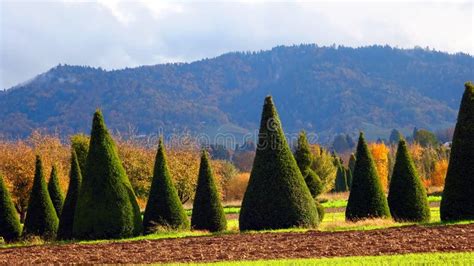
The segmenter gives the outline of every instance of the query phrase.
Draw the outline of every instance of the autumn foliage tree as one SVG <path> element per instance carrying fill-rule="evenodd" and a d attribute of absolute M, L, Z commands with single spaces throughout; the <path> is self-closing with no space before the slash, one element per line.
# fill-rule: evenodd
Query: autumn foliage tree
<path fill-rule="evenodd" d="M 389 157 L 388 159 L 389 148 L 383 143 L 372 143 L 368 145 L 371 152 L 373 160 L 375 164 L 378 176 L 379 176 L 382 188 L 383 188 L 384 192 L 388 192 L 388 188 L 389 164 Z"/>

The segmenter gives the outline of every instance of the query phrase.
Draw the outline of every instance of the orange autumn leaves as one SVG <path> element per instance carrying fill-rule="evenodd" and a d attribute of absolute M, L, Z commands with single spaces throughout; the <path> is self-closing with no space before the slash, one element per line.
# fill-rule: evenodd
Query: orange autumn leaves
<path fill-rule="evenodd" d="M 426 187 L 443 187 L 448 165 L 447 151 L 440 149 L 428 147 L 425 148 L 416 143 L 409 145 L 409 150 L 421 179 Z M 388 146 L 383 143 L 372 143 L 368 145 L 373 157 L 376 168 L 384 190 L 386 192 L 388 191 L 390 172 L 395 162 L 396 146 Z"/>

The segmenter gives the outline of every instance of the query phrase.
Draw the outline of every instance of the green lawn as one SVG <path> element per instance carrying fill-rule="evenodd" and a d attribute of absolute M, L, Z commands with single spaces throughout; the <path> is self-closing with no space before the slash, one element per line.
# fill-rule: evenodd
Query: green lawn
<path fill-rule="evenodd" d="M 247 261 L 234 261 L 211 263 L 203 263 L 185 264 L 188 265 L 210 265 L 217 266 L 252 265 L 256 266 L 265 265 L 344 265 L 414 265 L 474 265 L 474 252 L 464 252 L 462 253 L 420 253 L 400 255 L 367 256 L 340 257 L 332 258 L 306 259 L 293 259 L 271 260 Z M 182 264 L 165 264 L 168 265 L 184 265 Z"/>
<path fill-rule="evenodd" d="M 323 207 L 328 208 L 343 208 L 347 206 L 347 200 L 341 199 L 337 199 L 339 200 L 329 200 L 325 202 L 322 203 Z M 441 196 L 428 196 L 428 202 L 440 202 L 441 200 Z"/>
<path fill-rule="evenodd" d="M 323 207 L 328 208 L 345 208 L 347 205 L 347 200 L 342 199 L 338 199 L 336 200 L 329 200 L 322 203 Z M 227 214 L 238 214 L 240 211 L 240 206 L 225 206 L 223 211 Z M 431 202 L 440 202 L 441 200 L 441 196 L 428 196 L 428 201 Z M 186 209 L 186 212 L 190 217 L 192 213 L 192 209 Z"/>

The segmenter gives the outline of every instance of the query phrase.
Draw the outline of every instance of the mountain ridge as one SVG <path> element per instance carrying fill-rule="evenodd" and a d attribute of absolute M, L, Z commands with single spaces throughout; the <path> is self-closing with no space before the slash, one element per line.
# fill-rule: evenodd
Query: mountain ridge
<path fill-rule="evenodd" d="M 125 131 L 130 125 L 137 128 L 140 133 L 149 134 L 162 130 L 166 133 L 174 133 L 188 130 L 195 133 L 205 132 L 212 135 L 222 127 L 235 128 L 241 132 L 253 132 L 258 124 L 260 107 L 265 96 L 271 94 L 275 100 L 286 132 L 293 133 L 303 129 L 327 137 L 340 132 L 355 132 L 362 129 L 377 132 L 398 128 L 407 130 L 414 126 L 432 129 L 449 127 L 454 124 L 464 82 L 474 77 L 474 57 L 462 53 L 450 54 L 422 49 L 400 49 L 387 46 L 370 46 L 358 48 L 340 47 L 320 47 L 316 45 L 297 45 L 293 46 L 279 46 L 270 50 L 255 52 L 231 52 L 209 59 L 204 59 L 188 63 L 170 63 L 115 70 L 104 70 L 100 68 L 59 65 L 24 84 L 18 85 L 0 93 L 0 133 L 6 136 L 26 136 L 35 128 L 42 128 L 48 131 L 58 130 L 63 134 L 87 131 L 91 113 L 98 107 L 102 108 L 111 129 Z"/>

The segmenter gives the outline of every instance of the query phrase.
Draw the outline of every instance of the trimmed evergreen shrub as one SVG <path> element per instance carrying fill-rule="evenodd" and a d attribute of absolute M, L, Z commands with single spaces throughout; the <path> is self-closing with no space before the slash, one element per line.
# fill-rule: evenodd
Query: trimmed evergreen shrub
<path fill-rule="evenodd" d="M 440 207 L 440 214 L 443 221 L 474 220 L 474 84 L 468 81 L 465 85 L 465 91 L 462 99 L 455 129 L 453 139 L 449 164 L 445 181 L 445 185 Z"/>
<path fill-rule="evenodd" d="M 345 172 L 346 180 L 346 191 L 349 191 L 350 189 L 350 185 L 352 182 L 352 173 L 349 168 L 344 168 Z"/>
<path fill-rule="evenodd" d="M 347 184 L 346 171 L 344 167 L 341 163 L 340 160 L 337 160 L 336 164 L 337 170 L 335 182 L 335 192 L 343 192 L 347 191 Z"/>
<path fill-rule="evenodd" d="M 324 185 L 319 177 L 312 169 L 308 168 L 305 173 L 304 175 L 304 179 L 307 186 L 313 198 L 315 198 L 320 195 L 323 191 L 324 187 Z"/>
<path fill-rule="evenodd" d="M 6 242 L 10 242 L 19 239 L 21 232 L 21 227 L 18 213 L 16 211 L 9 192 L 4 182 L 2 174 L 0 172 L 0 235 Z"/>
<path fill-rule="evenodd" d="M 57 215 L 59 217 L 61 216 L 62 206 L 63 208 L 64 197 L 61 191 L 59 183 L 59 179 L 56 166 L 53 165 L 48 185 L 48 191 L 50 196 Z"/>
<path fill-rule="evenodd" d="M 143 225 L 145 234 L 151 233 L 156 230 L 158 226 L 169 227 L 175 229 L 189 229 L 189 220 L 180 200 L 176 189 L 171 178 L 167 164 L 166 156 L 162 138 L 160 138 L 155 161 L 153 177 L 148 200 L 144 214 Z"/>
<path fill-rule="evenodd" d="M 47 238 L 53 238 L 56 234 L 58 226 L 58 218 L 49 194 L 43 172 L 42 160 L 38 154 L 36 157 L 36 167 L 34 181 L 29 200 L 23 231 L 23 236 L 35 235 Z"/>
<path fill-rule="evenodd" d="M 142 231 L 142 224 L 140 210 L 133 190 L 118 154 L 116 146 L 105 125 L 102 114 L 99 110 L 94 114 L 88 155 L 85 174 L 79 194 L 76 208 L 74 216 L 73 231 L 74 238 L 83 239 L 95 239 L 124 238 L 139 235 Z"/>
<path fill-rule="evenodd" d="M 306 134 L 303 130 L 299 135 L 298 142 L 296 147 L 294 156 L 298 166 L 304 178 L 305 182 L 308 187 L 313 198 L 315 198 L 322 193 L 324 187 L 322 182 L 318 175 L 311 169 L 311 165 L 313 161 L 313 156 L 310 150 L 309 144 L 307 140 Z"/>
<path fill-rule="evenodd" d="M 319 222 L 322 222 L 324 218 L 325 214 L 325 209 L 322 204 L 318 201 L 316 201 L 316 206 L 318 214 Z"/>
<path fill-rule="evenodd" d="M 207 230 L 212 232 L 223 231 L 227 229 L 227 223 L 225 215 L 217 189 L 211 166 L 209 160 L 207 151 L 203 150 L 202 152 L 196 191 L 193 206 L 191 221 L 191 228 L 199 230 Z"/>
<path fill-rule="evenodd" d="M 74 217 L 77 201 L 78 196 L 81 185 L 82 180 L 82 176 L 81 171 L 78 160 L 77 155 L 74 149 L 71 149 L 71 167 L 69 175 L 69 185 L 60 218 L 57 236 L 58 239 L 65 240 L 73 238 L 73 227 Z"/>
<path fill-rule="evenodd" d="M 297 227 L 312 228 L 317 226 L 319 221 L 315 202 L 308 188 L 288 145 L 282 129 L 280 120 L 271 97 L 267 96 L 265 100 L 262 113 L 257 149 L 248 185 L 242 203 L 239 221 L 240 230 L 256 230 L 273 229 Z"/>
<path fill-rule="evenodd" d="M 387 201 L 380 182 L 372 157 L 365 141 L 363 133 L 361 132 L 359 137 L 359 141 L 357 147 L 356 161 L 354 169 L 352 184 L 345 215 L 347 220 L 351 221 L 369 218 L 375 218 L 390 217 L 390 214 Z"/>
<path fill-rule="evenodd" d="M 421 181 L 411 157 L 408 152 L 405 141 L 403 139 L 399 141 L 394 168 L 389 187 L 388 202 L 391 214 L 395 221 L 428 222 L 430 218 L 430 210 L 425 189 Z"/>
<path fill-rule="evenodd" d="M 71 143 L 72 149 L 76 152 L 77 158 L 81 170 L 81 174 L 83 178 L 85 176 L 85 172 L 87 160 L 87 154 L 88 156 L 90 138 L 86 135 L 82 134 L 78 134 L 71 136 Z"/>
<path fill-rule="evenodd" d="M 356 159 L 355 155 L 352 153 L 349 160 L 348 169 L 347 168 L 348 172 L 347 177 L 347 182 L 348 190 L 352 189 L 351 188 L 353 177 L 353 173 L 355 165 Z"/>

